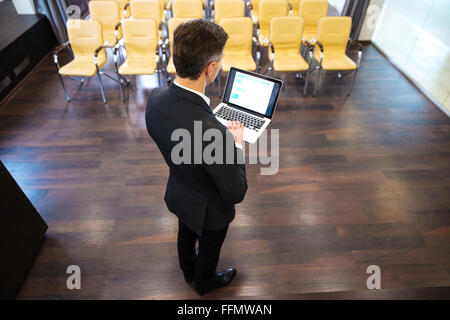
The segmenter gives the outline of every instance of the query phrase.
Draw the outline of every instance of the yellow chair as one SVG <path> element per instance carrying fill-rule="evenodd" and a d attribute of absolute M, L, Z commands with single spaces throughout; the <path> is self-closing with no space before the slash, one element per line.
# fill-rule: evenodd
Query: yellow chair
<path fill-rule="evenodd" d="M 244 13 L 245 5 L 243 0 L 216 0 L 214 4 L 214 22 L 218 23 L 224 18 L 229 18 L 244 17 Z"/>
<path fill-rule="evenodd" d="M 174 0 L 171 4 L 171 8 L 173 13 L 173 18 L 190 18 L 192 19 L 203 18 L 203 0 Z"/>
<path fill-rule="evenodd" d="M 189 18 L 170 18 L 168 22 L 168 40 L 166 39 L 166 41 L 164 49 L 165 57 L 167 56 L 166 50 L 167 42 L 168 41 L 169 43 L 170 48 L 172 51 L 173 45 L 173 35 L 174 31 L 180 24 L 188 21 L 192 19 Z M 167 64 L 166 71 L 169 73 L 175 74 L 176 72 L 175 65 L 174 67 L 172 53 Z M 168 81 L 170 81 L 170 78 L 168 78 Z"/>
<path fill-rule="evenodd" d="M 300 53 L 304 21 L 301 17 L 295 16 L 290 16 L 286 17 L 276 17 L 272 18 L 270 28 L 270 38 L 269 46 L 271 50 L 269 52 L 269 60 L 271 64 L 272 75 L 274 70 L 279 71 L 295 71 L 298 79 L 300 77 L 298 72 L 306 72 L 309 68 L 308 63 L 304 60 Z"/>
<path fill-rule="evenodd" d="M 63 76 L 72 77 L 91 77 L 97 74 L 101 92 L 104 104 L 106 101 L 102 80 L 100 74 L 100 69 L 107 63 L 107 56 L 105 50 L 105 44 L 103 40 L 102 26 L 99 21 L 94 21 L 74 19 L 67 20 L 67 29 L 69 41 L 57 47 L 53 53 L 54 61 L 57 67 L 59 77 L 61 81 L 66 97 L 67 102 L 70 102 L 70 97 L 64 83 Z M 58 54 L 65 48 L 70 48 L 74 56 L 73 60 L 64 66 L 60 67 L 58 60 Z M 79 81 L 84 82 L 83 78 Z"/>
<path fill-rule="evenodd" d="M 115 62 L 116 72 L 120 75 L 150 75 L 156 72 L 158 73 L 158 82 L 161 86 L 161 81 L 160 77 L 161 67 L 160 68 L 161 60 L 159 56 L 158 34 L 155 21 L 153 20 L 126 19 L 122 22 L 124 45 L 126 53 L 126 59 L 122 65 L 118 68 L 117 61 L 117 52 L 120 48 L 116 46 L 115 53 Z M 122 87 L 120 84 L 120 89 L 122 92 Z M 121 95 L 123 98 L 123 94 L 121 91 Z"/>
<path fill-rule="evenodd" d="M 327 16 L 328 8 L 328 0 L 302 0 L 299 5 L 299 11 L 298 15 L 304 19 L 304 29 L 303 36 L 305 43 L 310 41 L 316 36 L 319 20 L 323 17 Z"/>
<path fill-rule="evenodd" d="M 117 42 L 122 36 L 122 32 L 120 27 L 116 29 L 116 27 L 121 20 L 118 2 L 114 1 L 89 1 L 89 11 L 91 20 L 99 21 L 101 23 L 103 32 L 103 39 L 108 42 L 108 46 L 113 47 L 115 46 Z"/>
<path fill-rule="evenodd" d="M 163 36 L 163 32 L 164 20 L 163 21 L 164 14 L 164 8 L 161 15 L 161 3 L 165 3 L 164 1 L 156 0 L 133 0 L 130 3 L 131 18 L 135 19 L 150 19 L 154 20 L 158 28 L 161 40 Z"/>
<path fill-rule="evenodd" d="M 255 63 L 252 53 L 252 43 L 255 43 L 258 48 L 258 41 L 252 36 L 253 32 L 253 28 L 252 19 L 248 17 L 241 17 L 239 18 L 225 18 L 220 20 L 220 24 L 224 29 L 228 33 L 229 37 L 224 48 L 224 53 L 222 63 L 222 70 L 228 72 L 232 66 L 242 69 L 251 71 L 255 71 L 259 65 L 259 51 L 257 51 L 257 59 L 258 63 Z"/>
<path fill-rule="evenodd" d="M 262 0 L 247 0 L 246 5 L 250 16 L 252 17 L 253 23 L 257 24 L 259 21 L 259 10 L 260 4 Z M 290 9 L 291 15 L 292 13 L 292 9 L 291 0 L 288 1 L 288 6 Z"/>
<path fill-rule="evenodd" d="M 314 91 L 313 96 L 317 94 L 317 89 L 320 78 L 320 74 L 321 70 L 330 71 L 353 71 L 353 76 L 348 95 L 351 94 L 357 71 L 359 67 L 362 56 L 362 47 L 358 42 L 354 41 L 349 38 L 352 23 L 351 18 L 342 16 L 343 17 L 324 17 L 320 19 L 316 38 L 311 41 L 310 45 L 314 46 L 314 51 L 309 53 L 314 57 L 314 62 L 318 65 L 313 69 L 317 70 L 317 77 L 314 86 Z M 356 63 L 346 55 L 346 52 L 348 44 L 358 46 L 358 57 Z M 307 73 L 307 77 L 304 92 L 305 94 L 308 83 L 310 72 L 315 71 L 310 68 Z M 313 60 L 310 61 L 312 65 Z"/>
<path fill-rule="evenodd" d="M 125 18 L 129 16 L 129 8 L 127 8 L 128 3 L 129 5 L 130 0 L 112 0 L 117 2 L 119 6 L 120 16 L 121 19 Z M 93 1 L 112 1 L 110 0 L 90 0 Z"/>
<path fill-rule="evenodd" d="M 287 16 L 289 12 L 289 8 L 287 0 L 260 0 L 258 14 L 258 22 L 259 26 L 258 31 L 258 39 L 261 46 L 268 46 L 269 37 L 270 23 L 272 18 L 277 17 Z"/>
<path fill-rule="evenodd" d="M 147 19 L 144 17 L 151 15 L 155 21 L 159 21 L 166 22 L 166 16 L 165 11 L 167 3 L 166 0 L 153 0 L 158 3 L 158 7 L 157 11 L 159 13 L 159 17 L 156 17 L 157 13 L 151 11 L 155 10 L 149 8 L 154 6 L 148 6 L 147 2 L 152 1 L 152 0 L 133 0 L 125 7 L 131 12 L 126 18 L 130 17 L 130 15 L 134 19 Z M 134 10 L 130 8 L 134 5 Z"/>

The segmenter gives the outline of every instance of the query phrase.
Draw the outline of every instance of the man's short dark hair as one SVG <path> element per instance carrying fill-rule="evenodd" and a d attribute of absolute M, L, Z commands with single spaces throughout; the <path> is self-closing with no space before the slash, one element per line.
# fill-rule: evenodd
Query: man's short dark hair
<path fill-rule="evenodd" d="M 196 19 L 180 24 L 174 31 L 174 37 L 172 53 L 174 65 L 178 76 L 185 78 L 189 78 L 193 80 L 197 80 L 207 65 L 212 61 L 217 61 L 221 56 L 223 49 L 228 38 L 228 35 L 222 27 L 215 23 L 204 19 Z"/>

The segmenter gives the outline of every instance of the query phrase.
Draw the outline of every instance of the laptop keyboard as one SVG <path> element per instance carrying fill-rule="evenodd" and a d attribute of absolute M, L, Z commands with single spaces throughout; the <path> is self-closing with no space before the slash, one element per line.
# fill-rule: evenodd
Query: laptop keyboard
<path fill-rule="evenodd" d="M 252 115 L 226 106 L 222 106 L 216 114 L 220 118 L 231 121 L 240 121 L 244 126 L 246 128 L 257 131 L 263 126 L 266 120 L 263 118 Z"/>

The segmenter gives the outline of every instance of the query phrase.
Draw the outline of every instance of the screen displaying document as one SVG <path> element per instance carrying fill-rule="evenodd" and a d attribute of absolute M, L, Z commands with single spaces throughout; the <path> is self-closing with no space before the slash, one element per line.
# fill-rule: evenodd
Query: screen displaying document
<path fill-rule="evenodd" d="M 241 107 L 257 112 L 265 115 L 270 103 L 274 85 L 274 82 L 266 80 L 246 74 L 240 72 L 236 72 L 230 94 L 229 98 L 229 102 Z"/>

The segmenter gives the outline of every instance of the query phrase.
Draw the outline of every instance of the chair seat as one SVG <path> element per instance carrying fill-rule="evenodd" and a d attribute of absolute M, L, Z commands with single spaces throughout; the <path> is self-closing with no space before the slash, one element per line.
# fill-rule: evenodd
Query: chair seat
<path fill-rule="evenodd" d="M 94 57 L 92 54 L 92 58 L 88 57 L 80 57 L 76 58 L 67 64 L 63 66 L 59 69 L 59 73 L 64 76 L 82 76 L 91 77 L 96 74 L 96 69 L 94 61 Z M 99 69 L 104 66 L 106 62 L 106 58 L 100 55 L 98 58 L 98 65 Z"/>
<path fill-rule="evenodd" d="M 277 71 L 304 71 L 308 70 L 309 66 L 308 64 L 299 53 L 278 53 L 275 51 L 273 68 Z M 269 59 L 271 62 L 271 55 L 269 49 Z"/>
<path fill-rule="evenodd" d="M 169 59 L 168 64 L 166 69 L 168 73 L 176 73 L 176 70 L 173 62 L 172 55 Z"/>
<path fill-rule="evenodd" d="M 341 54 L 337 55 L 324 55 L 322 63 L 322 68 L 325 70 L 356 70 L 357 66 L 356 63 L 347 56 L 344 54 Z M 314 57 L 319 63 L 320 59 L 320 52 L 316 51 L 314 54 Z"/>
<path fill-rule="evenodd" d="M 131 58 L 126 59 L 124 63 L 119 67 L 118 72 L 123 75 L 140 75 L 153 74 L 156 69 L 156 62 L 155 57 L 146 57 L 137 59 L 136 58 L 130 59 Z"/>
<path fill-rule="evenodd" d="M 250 55 L 227 55 L 225 54 L 223 58 L 222 65 L 222 70 L 226 72 L 228 72 L 229 71 L 231 67 L 235 67 L 246 70 L 251 71 L 255 71 L 256 69 L 256 64 L 252 56 Z"/>

